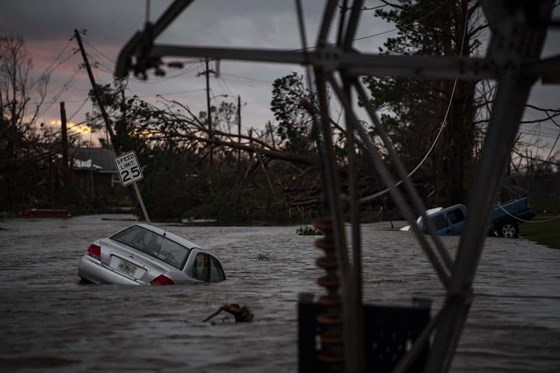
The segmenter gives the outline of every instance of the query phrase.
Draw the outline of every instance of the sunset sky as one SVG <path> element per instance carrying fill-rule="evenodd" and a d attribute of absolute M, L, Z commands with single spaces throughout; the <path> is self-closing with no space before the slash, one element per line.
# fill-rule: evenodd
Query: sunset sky
<path fill-rule="evenodd" d="M 71 40 L 74 29 L 87 30 L 83 38 L 98 84 L 112 83 L 115 62 L 119 51 L 135 32 L 143 28 L 146 17 L 146 1 L 132 0 L 105 1 L 93 0 L 22 0 L 18 1 L 3 1 L 0 16 L 0 35 L 16 34 L 23 37 L 33 62 L 32 76 L 37 78 L 46 72 L 50 73 L 47 104 L 42 112 L 42 123 L 59 122 L 59 101 L 66 102 L 67 116 L 72 123 L 84 122 L 85 114 L 93 109 L 86 95 L 91 87 L 85 69 L 79 69 L 82 62 L 75 40 Z M 258 0 L 229 0 L 207 1 L 195 0 L 157 41 L 163 43 L 185 45 L 295 49 L 301 48 L 294 1 Z M 237 96 L 241 95 L 243 126 L 245 131 L 251 127 L 260 128 L 269 120 L 273 120 L 270 105 L 272 81 L 293 71 L 304 73 L 300 66 L 293 65 L 245 63 L 222 61 L 220 65 L 220 76 L 211 78 L 211 94 L 215 99 L 237 103 Z M 136 95 L 154 103 L 158 94 L 187 104 L 195 113 L 205 109 L 205 79 L 198 74 L 204 70 L 204 62 L 199 60 L 187 60 L 182 70 L 169 70 L 165 78 L 151 76 L 147 82 L 131 76 L 127 88 L 128 96 Z M 355 45 L 360 51 L 375 53 L 388 36 L 394 35 L 393 27 L 375 18 L 371 10 L 363 13 Z M 308 42 L 314 43 L 318 24 L 321 18 L 324 0 L 303 0 Z M 529 102 L 549 108 L 558 108 L 560 104 L 560 88 L 536 86 Z M 538 126 L 523 126 L 521 131 L 538 135 L 542 140 L 552 143 L 558 134 L 560 128 L 551 123 Z M 149 17 L 152 22 L 172 3 L 168 0 L 151 0 Z M 559 35 L 556 31 L 549 33 L 545 55 L 557 54 Z M 529 109 L 525 116 L 530 119 L 539 115 Z M 369 6 L 377 5 L 377 1 L 366 1 Z"/>

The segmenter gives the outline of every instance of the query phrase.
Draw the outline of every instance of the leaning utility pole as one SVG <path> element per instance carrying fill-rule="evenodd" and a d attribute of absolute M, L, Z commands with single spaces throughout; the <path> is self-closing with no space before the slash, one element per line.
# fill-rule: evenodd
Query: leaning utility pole
<path fill-rule="evenodd" d="M 96 83 L 83 45 L 79 31 L 75 29 L 74 31 L 74 35 L 78 43 L 84 63 L 90 82 L 92 86 L 94 95 L 101 112 L 108 133 L 116 154 L 120 156 L 120 148 L 117 147 L 114 142 L 114 134 L 111 125 L 110 120 L 104 106 L 104 102 L 102 96 Z"/>
<path fill-rule="evenodd" d="M 121 151 L 120 146 L 117 146 L 114 141 L 115 137 L 112 129 L 110 120 L 105 108 L 104 99 L 103 101 L 102 95 L 95 81 L 81 38 L 79 32 L 75 28 L 74 34 L 78 43 L 89 79 L 92 86 L 94 95 L 103 117 L 110 140 L 111 143 L 117 156 L 121 155 Z M 134 183 L 134 190 L 136 195 L 129 189 L 131 201 L 136 201 L 141 205 L 146 221 L 150 224 L 150 220 L 147 213 L 140 193 L 136 183 Z"/>

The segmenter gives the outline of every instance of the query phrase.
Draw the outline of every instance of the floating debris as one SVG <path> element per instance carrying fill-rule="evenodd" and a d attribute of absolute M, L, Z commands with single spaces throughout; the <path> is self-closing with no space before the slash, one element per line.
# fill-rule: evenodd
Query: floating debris
<path fill-rule="evenodd" d="M 203 320 L 203 322 L 207 322 L 216 316 L 222 311 L 225 311 L 234 316 L 236 322 L 252 322 L 254 316 L 249 307 L 243 306 L 238 305 L 240 304 L 228 304 L 220 306 L 220 308 Z"/>
<path fill-rule="evenodd" d="M 270 261 L 273 259 L 267 255 L 263 254 L 258 254 L 257 259 L 257 260 L 262 261 Z"/>

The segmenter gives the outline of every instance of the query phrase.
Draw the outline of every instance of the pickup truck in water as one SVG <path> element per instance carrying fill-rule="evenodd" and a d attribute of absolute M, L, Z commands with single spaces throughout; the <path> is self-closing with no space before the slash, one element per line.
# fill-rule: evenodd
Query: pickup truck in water
<path fill-rule="evenodd" d="M 526 197 L 501 205 L 497 205 L 494 209 L 488 231 L 488 235 L 495 235 L 508 238 L 519 238 L 519 224 L 530 220 L 535 216 L 535 212 L 528 206 Z M 461 204 L 445 208 L 432 209 L 427 212 L 428 216 L 432 221 L 439 235 L 461 235 L 467 214 L 467 210 L 466 206 Z M 419 217 L 418 223 L 424 233 L 427 232 Z"/>

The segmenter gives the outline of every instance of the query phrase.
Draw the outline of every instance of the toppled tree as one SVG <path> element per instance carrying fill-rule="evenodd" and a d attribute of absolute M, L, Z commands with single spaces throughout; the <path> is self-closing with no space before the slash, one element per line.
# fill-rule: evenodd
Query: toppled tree
<path fill-rule="evenodd" d="M 223 223 L 234 222 L 246 222 L 254 220 L 283 221 L 302 213 L 296 206 L 291 206 L 286 199 L 286 187 L 293 181 L 297 182 L 310 176 L 308 170 L 317 168 L 318 161 L 312 154 L 288 151 L 281 140 L 275 135 L 273 126 L 269 124 L 262 130 L 251 129 L 244 134 L 230 133 L 234 119 L 234 106 L 223 103 L 211 110 L 213 130 L 209 131 L 206 123 L 207 113 L 194 114 L 186 104 L 160 97 L 158 105 L 149 104 L 136 97 L 125 99 L 119 87 L 104 86 L 102 90 L 107 111 L 114 126 L 115 138 L 123 150 L 136 150 L 144 169 L 144 180 L 141 185 L 143 198 L 153 218 L 168 218 L 187 217 L 217 218 Z M 95 111 L 91 116 L 92 122 L 101 121 L 99 113 Z M 211 151 L 213 155 L 213 166 L 209 167 L 208 157 Z M 311 202 L 317 203 L 317 197 Z M 241 151 L 243 156 L 237 157 Z"/>

